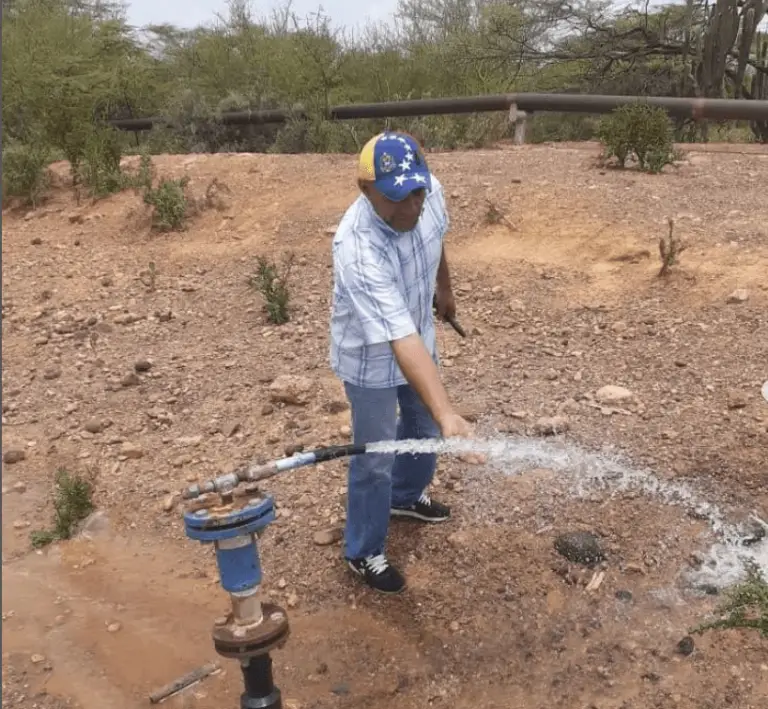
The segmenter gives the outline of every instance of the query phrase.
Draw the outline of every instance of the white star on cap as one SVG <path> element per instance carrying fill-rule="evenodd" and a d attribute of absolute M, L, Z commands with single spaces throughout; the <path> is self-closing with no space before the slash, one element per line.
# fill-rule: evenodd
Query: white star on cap
<path fill-rule="evenodd" d="M 402 186 L 406 180 L 406 176 L 404 175 L 399 175 L 395 177 L 394 184 L 397 186 Z"/>
<path fill-rule="evenodd" d="M 405 171 L 409 170 L 411 165 L 410 160 L 406 159 L 397 166 L 402 170 Z"/>
<path fill-rule="evenodd" d="M 426 179 L 423 175 L 419 174 L 414 175 L 410 178 L 419 183 L 425 183 Z"/>

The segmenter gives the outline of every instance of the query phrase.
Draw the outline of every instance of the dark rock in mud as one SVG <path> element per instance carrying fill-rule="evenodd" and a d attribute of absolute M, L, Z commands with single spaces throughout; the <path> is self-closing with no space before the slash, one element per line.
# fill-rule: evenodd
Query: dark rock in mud
<path fill-rule="evenodd" d="M 680 654 L 684 656 L 688 656 L 692 654 L 695 648 L 694 639 L 690 636 L 686 636 L 678 642 L 676 650 Z"/>
<path fill-rule="evenodd" d="M 617 590 L 615 593 L 615 597 L 619 600 L 625 602 L 629 602 L 633 600 L 633 596 L 631 592 L 627 590 Z"/>
<path fill-rule="evenodd" d="M 591 566 L 605 560 L 605 554 L 600 546 L 598 538 L 594 534 L 587 532 L 574 532 L 561 535 L 555 539 L 554 546 L 556 551 L 571 562 Z"/>

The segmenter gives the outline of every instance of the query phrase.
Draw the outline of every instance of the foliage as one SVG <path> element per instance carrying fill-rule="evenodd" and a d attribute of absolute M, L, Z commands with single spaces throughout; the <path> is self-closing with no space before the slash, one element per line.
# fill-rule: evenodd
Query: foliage
<path fill-rule="evenodd" d="M 56 473 L 53 499 L 54 509 L 54 519 L 52 528 L 44 530 L 36 530 L 31 533 L 31 542 L 33 547 L 38 548 L 45 546 L 57 540 L 63 540 L 71 538 L 77 527 L 94 509 L 92 498 L 93 491 L 91 483 L 83 477 L 69 474 L 65 469 L 59 469 Z"/>
<path fill-rule="evenodd" d="M 189 204 L 185 189 L 188 183 L 187 176 L 177 179 L 165 178 L 161 179 L 157 187 L 153 187 L 151 183 L 145 187 L 143 199 L 145 203 L 153 208 L 153 227 L 162 232 L 182 230 L 187 217 Z"/>
<path fill-rule="evenodd" d="M 17 0 L 3 2 L 2 115 L 4 145 L 38 146 L 71 162 L 73 179 L 97 197 L 121 188 L 118 154 L 134 152 L 349 152 L 357 150 L 374 132 L 396 126 L 415 133 L 432 149 L 483 146 L 512 136 L 504 113 L 415 117 L 399 120 L 327 121 L 328 107 L 339 104 L 522 91 L 681 96 L 738 96 L 748 99 L 768 99 L 768 38 L 757 30 L 767 6 L 736 0 L 720 0 L 717 9 L 700 0 L 639 11 L 586 0 L 542 0 L 536 4 L 482 0 L 398 0 L 398 23 L 372 25 L 356 34 L 334 26 L 321 14 L 299 19 L 287 4 L 268 18 L 256 18 L 247 0 L 230 0 L 228 14 L 203 27 L 188 30 L 165 25 L 134 29 L 127 23 L 121 3 L 98 0 Z M 592 138 L 597 121 L 592 116 L 534 115 L 528 136 L 535 142 Z M 300 105 L 310 119 L 286 124 L 226 125 L 216 119 L 229 110 L 292 109 Z M 139 134 L 109 132 L 105 120 L 163 115 L 165 124 Z M 707 139 L 710 123 L 676 120 L 677 138 Z M 665 153 L 651 151 L 644 158 L 649 169 L 661 169 Z M 768 140 L 768 122 L 748 126 L 756 140 Z"/>
<path fill-rule="evenodd" d="M 743 582 L 728 590 L 725 599 L 718 607 L 715 613 L 718 617 L 714 620 L 700 624 L 691 631 L 699 634 L 712 629 L 753 629 L 758 631 L 762 637 L 768 638 L 768 583 L 758 565 L 753 562 L 749 565 L 747 576 Z"/>
<path fill-rule="evenodd" d="M 608 159 L 614 158 L 620 168 L 625 167 L 627 159 L 631 158 L 635 160 L 641 170 L 654 173 L 660 172 L 665 165 L 674 163 L 677 156 L 674 150 L 672 133 L 667 113 L 662 109 L 642 103 L 630 103 L 622 106 L 602 118 L 598 130 L 598 136 L 604 147 L 603 158 Z"/>
<path fill-rule="evenodd" d="M 8 197 L 21 197 L 27 205 L 36 206 L 43 196 L 50 182 L 47 167 L 50 157 L 50 151 L 46 145 L 38 141 L 33 141 L 25 145 L 15 141 L 3 148 L 2 155 L 2 180 L 3 202 Z"/>
<path fill-rule="evenodd" d="M 289 310 L 290 294 L 288 283 L 294 255 L 290 254 L 285 258 L 282 268 L 262 256 L 258 257 L 256 273 L 251 276 L 250 283 L 259 290 L 264 298 L 268 320 L 274 324 L 283 324 L 289 321 Z"/>

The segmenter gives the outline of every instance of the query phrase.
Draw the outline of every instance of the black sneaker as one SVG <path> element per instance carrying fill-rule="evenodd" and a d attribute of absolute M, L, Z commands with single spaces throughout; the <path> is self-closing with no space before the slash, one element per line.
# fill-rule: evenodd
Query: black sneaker
<path fill-rule="evenodd" d="M 432 523 L 442 522 L 450 519 L 450 508 L 442 504 L 431 499 L 426 493 L 422 493 L 418 501 L 409 507 L 405 508 L 399 508 L 393 507 L 391 510 L 391 516 L 400 517 L 406 517 Z"/>
<path fill-rule="evenodd" d="M 397 594 L 404 590 L 406 586 L 405 580 L 398 570 L 389 563 L 384 554 L 379 554 L 360 559 L 346 559 L 351 570 L 359 576 L 372 588 L 382 593 L 391 594 Z"/>

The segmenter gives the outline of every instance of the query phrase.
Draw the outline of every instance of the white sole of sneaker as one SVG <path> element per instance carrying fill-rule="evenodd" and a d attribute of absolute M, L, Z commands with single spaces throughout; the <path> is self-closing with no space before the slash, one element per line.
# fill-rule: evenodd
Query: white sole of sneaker
<path fill-rule="evenodd" d="M 391 511 L 390 516 L 395 517 L 409 518 L 429 523 L 442 523 L 447 521 L 452 517 L 448 516 L 439 518 L 428 517 L 413 511 L 393 508 Z"/>

